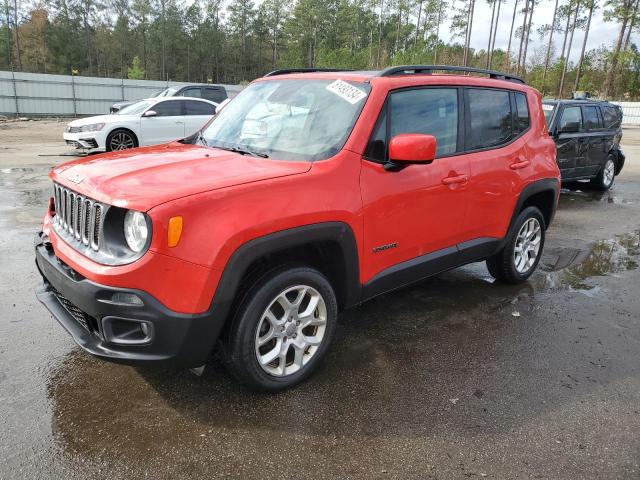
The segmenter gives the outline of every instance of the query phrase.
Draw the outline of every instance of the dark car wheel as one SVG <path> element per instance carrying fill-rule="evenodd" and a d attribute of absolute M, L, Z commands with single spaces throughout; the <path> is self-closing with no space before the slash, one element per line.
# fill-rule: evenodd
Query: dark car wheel
<path fill-rule="evenodd" d="M 335 294 L 329 282 L 319 271 L 310 268 L 300 267 L 277 271 L 267 275 L 257 282 L 245 295 L 223 344 L 225 363 L 232 374 L 242 383 L 252 389 L 264 391 L 277 391 L 291 387 L 305 380 L 319 364 L 329 347 L 337 323 L 337 303 Z"/>
<path fill-rule="evenodd" d="M 596 177 L 592 179 L 591 184 L 594 188 L 598 190 L 605 191 L 609 190 L 612 186 L 615 180 L 616 165 L 615 160 L 612 155 L 609 155 L 600 171 Z"/>
<path fill-rule="evenodd" d="M 486 260 L 487 267 L 491 275 L 498 280 L 505 283 L 516 284 L 526 281 L 535 270 L 542 254 L 545 238 L 545 223 L 543 215 L 537 207 L 526 207 L 518 216 L 507 238 L 505 246 L 495 255 Z"/>
<path fill-rule="evenodd" d="M 107 151 L 115 151 L 138 147 L 138 143 L 137 139 L 133 133 L 127 130 L 117 129 L 110 133 L 107 138 L 106 143 L 106 147 Z"/>

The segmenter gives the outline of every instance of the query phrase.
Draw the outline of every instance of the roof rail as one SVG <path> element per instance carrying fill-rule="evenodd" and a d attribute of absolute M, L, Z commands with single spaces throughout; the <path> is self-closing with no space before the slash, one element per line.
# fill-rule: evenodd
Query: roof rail
<path fill-rule="evenodd" d="M 292 68 L 288 69 L 282 69 L 271 71 L 263 76 L 266 77 L 296 73 L 326 72 L 333 72 L 350 71 L 348 70 L 341 69 L 323 68 Z"/>
<path fill-rule="evenodd" d="M 525 84 L 525 82 L 522 78 L 506 73 L 490 70 L 468 67 L 441 65 L 407 65 L 405 66 L 397 66 L 387 68 L 379 72 L 378 76 L 384 77 L 407 74 L 431 74 L 438 71 L 449 72 L 471 73 L 484 74 L 493 79 L 500 79 Z"/>

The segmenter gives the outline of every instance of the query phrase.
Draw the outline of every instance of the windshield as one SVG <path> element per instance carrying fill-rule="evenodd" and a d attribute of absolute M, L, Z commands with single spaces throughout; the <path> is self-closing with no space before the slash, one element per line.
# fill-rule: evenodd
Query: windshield
<path fill-rule="evenodd" d="M 346 141 L 371 89 L 368 84 L 346 82 L 341 80 L 305 80 L 258 81 L 244 90 L 226 106 L 202 132 L 204 143 L 211 147 L 243 150 L 263 156 L 286 160 L 306 160 L 310 161 L 328 158 L 338 153 Z"/>
<path fill-rule="evenodd" d="M 542 103 L 544 104 L 542 106 L 547 126 L 548 128 L 549 126 L 555 110 L 555 104 Z"/>
<path fill-rule="evenodd" d="M 127 106 L 115 113 L 117 115 L 135 115 L 141 113 L 152 104 L 152 102 L 146 101 L 140 101 Z"/>
<path fill-rule="evenodd" d="M 163 90 L 156 95 L 156 97 L 165 97 L 174 96 L 174 94 L 178 91 L 179 87 L 170 87 Z"/>

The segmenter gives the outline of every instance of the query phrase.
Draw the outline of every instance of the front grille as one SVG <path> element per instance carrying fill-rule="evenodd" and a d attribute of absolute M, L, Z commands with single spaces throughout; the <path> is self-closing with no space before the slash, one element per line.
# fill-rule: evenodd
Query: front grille
<path fill-rule="evenodd" d="M 106 210 L 104 205 L 58 184 L 54 184 L 54 198 L 55 208 L 54 227 L 57 233 L 62 234 L 65 239 L 76 242 L 78 246 L 83 245 L 89 247 L 95 251 L 99 250 L 101 241 L 103 220 Z"/>
<path fill-rule="evenodd" d="M 51 285 L 51 290 L 61 304 L 70 315 L 88 331 L 91 331 L 89 325 L 92 319 L 92 317 L 83 311 L 74 304 L 69 300 L 60 292 Z"/>

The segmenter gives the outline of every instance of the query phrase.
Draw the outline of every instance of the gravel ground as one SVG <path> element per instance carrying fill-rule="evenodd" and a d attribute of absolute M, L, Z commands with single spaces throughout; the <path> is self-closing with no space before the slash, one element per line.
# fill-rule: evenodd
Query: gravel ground
<path fill-rule="evenodd" d="M 146 370 L 100 362 L 83 353 L 37 301 L 32 291 L 38 282 L 31 244 L 51 188 L 46 177 L 49 167 L 74 155 L 60 140 L 64 121 L 0 123 L 0 266 L 0 459 L 0 478 L 147 478 L 162 479 L 195 478 L 364 478 L 457 478 L 640 479 L 640 213 L 640 130 L 625 130 L 624 145 L 628 163 L 609 194 L 577 190 L 563 192 L 556 219 L 550 230 L 541 267 L 527 284 L 515 287 L 493 284 L 483 264 L 471 265 L 376 299 L 341 316 L 335 341 L 325 364 L 308 383 L 279 395 L 255 395 L 240 388 L 215 361 L 198 378 L 189 372 Z"/>

